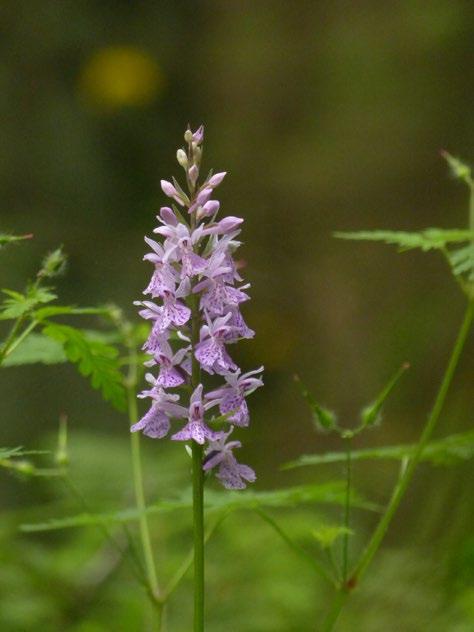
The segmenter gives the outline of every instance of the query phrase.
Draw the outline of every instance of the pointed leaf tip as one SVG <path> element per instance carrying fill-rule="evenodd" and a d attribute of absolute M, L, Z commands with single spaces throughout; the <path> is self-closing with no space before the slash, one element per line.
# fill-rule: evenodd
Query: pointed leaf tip
<path fill-rule="evenodd" d="M 361 412 L 361 424 L 360 429 L 377 424 L 381 418 L 381 413 L 384 403 L 396 385 L 403 374 L 410 368 L 410 364 L 408 362 L 404 362 L 392 377 L 375 400 L 364 408 Z"/>
<path fill-rule="evenodd" d="M 443 159 L 445 159 L 450 169 L 453 176 L 457 179 L 463 180 L 465 182 L 470 186 L 472 186 L 473 182 L 471 174 L 471 169 L 468 165 L 464 163 L 458 158 L 454 156 L 447 151 L 443 149 L 439 152 Z"/>

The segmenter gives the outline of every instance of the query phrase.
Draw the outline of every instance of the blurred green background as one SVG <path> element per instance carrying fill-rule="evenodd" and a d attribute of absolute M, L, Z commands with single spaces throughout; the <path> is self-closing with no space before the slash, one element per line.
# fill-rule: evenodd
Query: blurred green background
<path fill-rule="evenodd" d="M 41 255 L 62 243 L 70 258 L 67 274 L 57 284 L 62 302 L 90 305 L 113 301 L 131 315 L 151 270 L 142 261 L 145 234 L 151 233 L 162 198 L 158 179 L 180 173 L 174 157 L 187 122 L 206 125 L 205 166 L 230 172 L 219 192 L 224 212 L 245 217 L 243 254 L 253 299 L 244 312 L 258 337 L 242 344 L 236 355 L 245 368 L 265 364 L 266 387 L 251 398 L 251 430 L 242 433 L 242 459 L 257 469 L 259 489 L 342 476 L 338 466 L 282 472 L 279 465 L 303 453 L 339 448 L 333 439 L 314 434 L 307 409 L 291 378 L 297 371 L 318 398 L 350 424 L 398 366 L 407 359 L 413 366 L 387 408 L 384 424 L 362 439 L 361 446 L 416 440 L 431 403 L 462 314 L 464 300 L 439 257 L 412 252 L 400 255 L 382 246 L 333 240 L 332 231 L 380 228 L 464 227 L 467 220 L 467 192 L 450 179 L 438 152 L 443 147 L 469 161 L 474 157 L 473 80 L 474 4 L 468 0 L 407 0 L 398 2 L 244 1 L 52 1 L 5 0 L 0 8 L 0 228 L 35 235 L 33 240 L 2 252 L 1 285 L 20 290 L 35 273 Z M 19 522 L 82 510 L 55 481 L 22 482 L 2 472 L 0 480 L 0 626 L 2 630 L 147 630 L 149 611 L 141 589 L 104 546 L 101 534 L 93 530 L 61 532 L 30 538 L 15 534 Z M 340 631 L 474 630 L 474 549 L 472 488 L 473 467 L 470 463 L 448 470 L 422 466 L 365 584 L 356 592 L 340 622 Z M 1 446 L 51 447 L 60 412 L 69 416 L 72 465 L 79 485 L 95 509 L 124 507 L 131 499 L 127 420 L 104 404 L 70 365 L 7 369 L 1 373 L 2 415 Z M 313 631 L 329 598 L 322 585 L 256 516 L 237 513 L 226 521 L 208 548 L 209 631 Z M 146 441 L 146 476 L 151 500 L 186 485 L 187 473 L 181 450 L 169 443 Z M 439 436 L 469 428 L 472 417 L 472 353 L 465 353 L 440 426 Z M 189 518 L 184 512 L 177 523 L 175 517 L 153 521 L 159 551 L 166 539 L 172 544 L 162 562 L 168 570 L 189 544 Z M 397 469 L 376 463 L 356 467 L 356 486 L 377 502 L 385 501 Z M 188 578 L 170 604 L 170 630 L 189 630 L 191 583 Z M 282 513 L 281 519 L 304 543 L 322 511 L 302 508 Z M 354 551 L 361 547 L 376 517 L 357 512 Z"/>

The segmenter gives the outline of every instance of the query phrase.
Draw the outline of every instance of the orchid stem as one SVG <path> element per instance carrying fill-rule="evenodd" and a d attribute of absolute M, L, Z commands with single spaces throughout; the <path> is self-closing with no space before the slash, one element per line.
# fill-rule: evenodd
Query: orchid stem
<path fill-rule="evenodd" d="M 204 593 L 205 589 L 204 582 L 204 495 L 204 474 L 202 465 L 203 459 L 203 447 L 196 442 L 192 440 L 192 470 L 193 492 L 194 566 L 194 632 L 202 632 L 204 628 Z M 191 385 L 193 390 L 198 386 L 200 378 L 200 369 L 199 364 L 195 357 L 194 351 L 199 339 L 199 312 L 196 297 L 194 297 L 192 308 L 191 337 L 192 351 L 192 366 Z"/>

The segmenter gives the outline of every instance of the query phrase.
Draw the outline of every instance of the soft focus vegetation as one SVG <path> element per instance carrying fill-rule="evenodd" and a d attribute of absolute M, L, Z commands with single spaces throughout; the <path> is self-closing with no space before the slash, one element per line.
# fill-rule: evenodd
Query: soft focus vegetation
<path fill-rule="evenodd" d="M 142 261 L 144 233 L 150 233 L 161 199 L 158 179 L 174 173 L 173 149 L 187 122 L 205 124 L 208 141 L 204 161 L 230 172 L 219 194 L 227 212 L 246 217 L 243 251 L 254 298 L 245 315 L 258 336 L 239 350 L 243 366 L 266 365 L 265 386 L 251 398 L 251 422 L 241 460 L 254 466 L 259 478 L 249 496 L 223 496 L 213 485 L 208 504 L 221 519 L 207 546 L 207 630 L 309 632 L 323 616 L 332 593 L 298 549 L 290 549 L 272 523 L 306 551 L 325 557 L 329 543 L 348 536 L 351 557 L 363 549 L 409 447 L 417 440 L 441 378 L 462 314 L 464 299 L 438 250 L 446 245 L 452 270 L 461 276 L 471 260 L 467 231 L 441 232 L 466 225 L 466 190 L 449 179 L 439 151 L 445 148 L 473 162 L 474 142 L 470 80 L 474 18 L 468 1 L 330 4 L 322 2 L 95 2 L 6 0 L 0 9 L 2 32 L 0 60 L 2 150 L 0 154 L 0 232 L 23 237 L 0 239 L 1 284 L 24 296 L 4 295 L 15 317 L 34 308 L 40 325 L 1 367 L 2 420 L 0 446 L 24 451 L 0 451 L 0 629 L 12 632 L 37 629 L 89 632 L 151 629 L 153 613 L 137 575 L 136 521 L 126 513 L 133 504 L 128 423 L 117 372 L 123 369 L 111 304 L 121 306 L 122 317 L 136 323 L 133 300 L 139 298 L 149 273 Z M 414 631 L 467 632 L 474 628 L 474 506 L 472 500 L 472 336 L 461 361 L 435 436 L 367 577 L 348 603 L 339 620 L 340 632 Z M 160 573 L 169 580 L 190 548 L 189 473 L 179 444 L 142 441 L 150 520 Z M 406 361 L 412 365 L 384 405 L 383 420 L 353 440 L 354 509 L 351 535 L 340 532 L 344 467 L 341 442 L 334 434 L 318 434 L 294 375 L 350 428 L 356 426 L 358 412 Z M 192 575 L 188 572 L 172 597 L 166 615 L 169 630 L 187 630 L 192 616 Z M 61 244 L 69 259 L 60 277 L 34 288 L 42 258 Z M 379 229 L 378 239 L 400 246 L 404 254 L 378 244 L 333 239 L 332 232 Z M 370 448 L 383 446 L 387 460 L 374 459 Z M 282 468 L 306 456 L 308 467 Z M 11 323 L 0 322 L 3 340 Z M 121 513 L 120 525 L 106 518 Z M 54 305 L 69 306 L 60 314 Z M 145 335 L 137 326 L 136 341 Z"/>

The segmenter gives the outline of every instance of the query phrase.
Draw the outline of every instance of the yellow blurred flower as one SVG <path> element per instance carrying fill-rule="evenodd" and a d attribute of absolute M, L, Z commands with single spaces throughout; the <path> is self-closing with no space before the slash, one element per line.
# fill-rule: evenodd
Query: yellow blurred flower
<path fill-rule="evenodd" d="M 115 109 L 130 106 L 145 106 L 152 102 L 163 89 L 163 76 L 159 65 L 148 53 L 135 47 L 129 46 L 111 46 L 102 49 L 97 52 L 87 61 L 82 70 L 79 79 L 79 88 L 82 95 L 88 103 L 101 109 Z"/>

